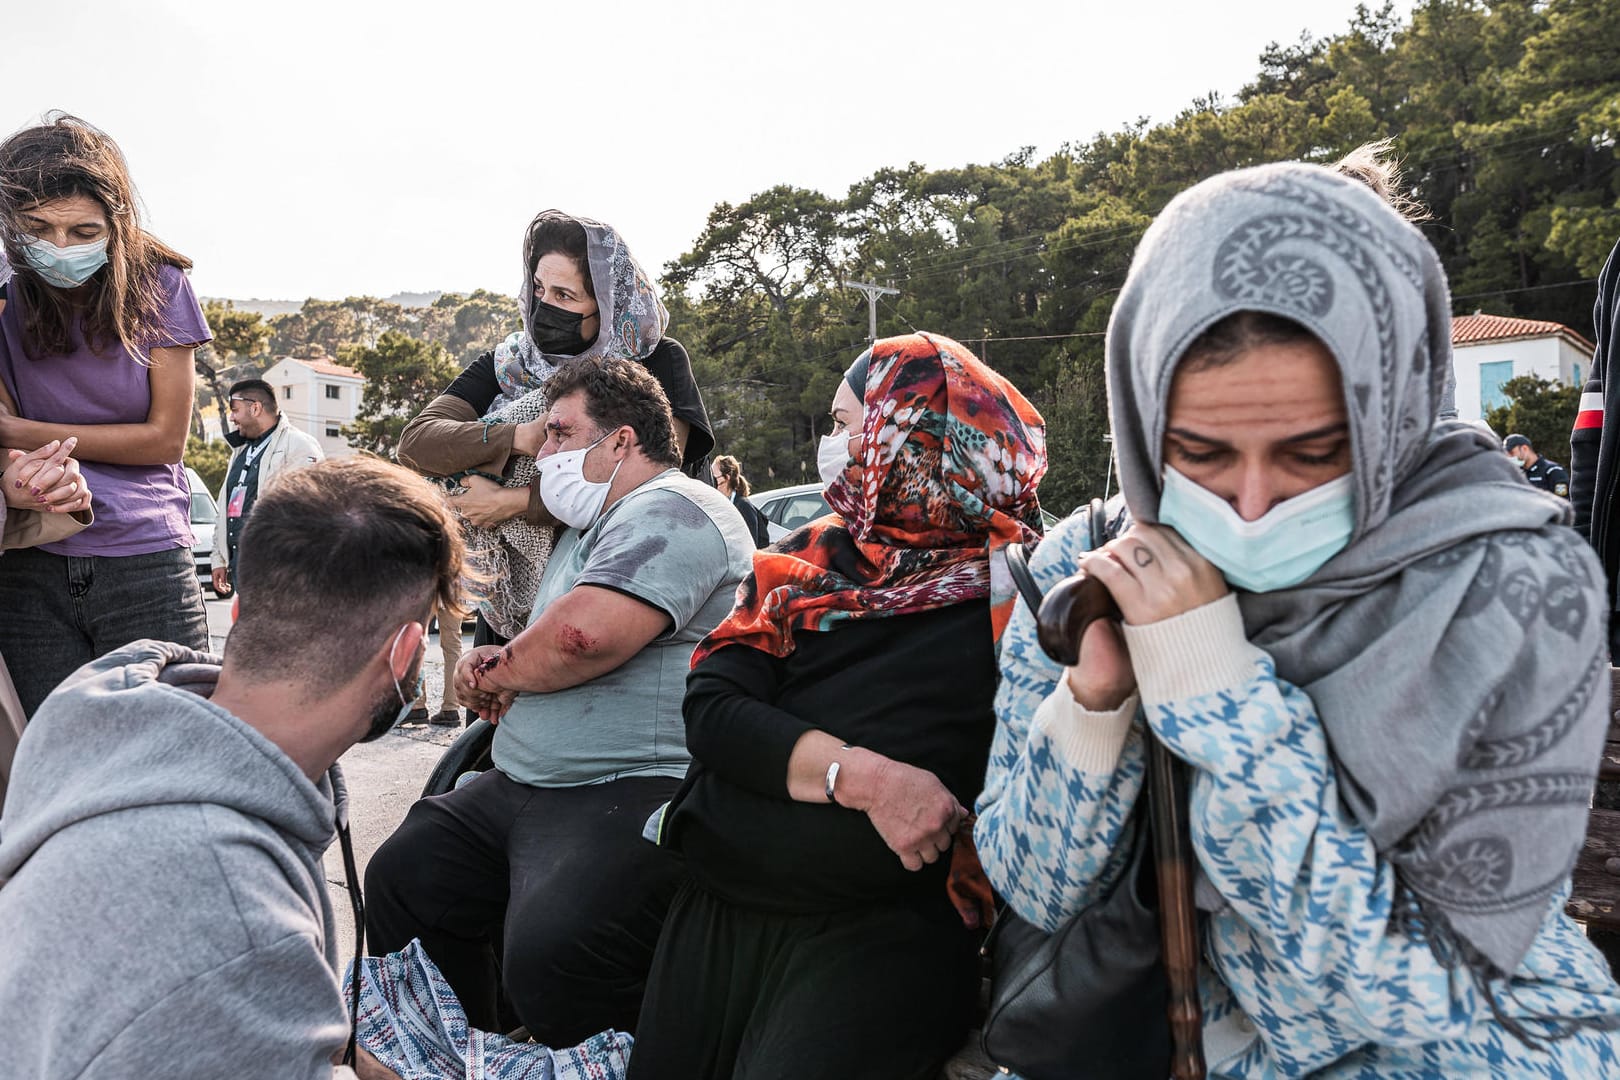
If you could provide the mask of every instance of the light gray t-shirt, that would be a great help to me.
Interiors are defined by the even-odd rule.
[[[613,588],[668,613],[673,625],[621,666],[580,685],[553,692],[520,694],[498,727],[492,749],[495,765],[517,782],[544,787],[580,786],[631,776],[684,776],[689,762],[681,708],[692,653],[697,643],[732,610],[737,585],[751,568],[754,545],[743,519],[719,492],[670,468],[619,499],[589,529],[561,531],[541,581],[530,624],[536,622],[551,603],[579,584]]]

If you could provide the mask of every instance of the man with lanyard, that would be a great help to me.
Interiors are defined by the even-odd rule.
[[[1504,450],[1524,472],[1526,479],[1533,485],[1543,490],[1564,498],[1569,498],[1569,477],[1564,467],[1548,458],[1537,454],[1528,438],[1520,434],[1510,434],[1504,441]]]
[[[229,390],[230,418],[236,429],[224,434],[233,451],[224,485],[218,495],[219,513],[226,526],[215,530],[211,567],[212,583],[217,594],[227,595],[235,589],[234,563],[242,531],[255,500],[275,475],[284,469],[314,463],[325,457],[315,438],[293,427],[279,413],[273,388],[261,379],[249,379],[236,382]]]

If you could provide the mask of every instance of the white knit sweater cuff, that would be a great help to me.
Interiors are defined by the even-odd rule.
[[[1048,734],[1060,756],[1083,772],[1107,774],[1115,770],[1139,702],[1134,692],[1116,709],[1104,712],[1094,712],[1086,709],[1075,700],[1065,679],[1060,679],[1053,692],[1039,705],[1032,726]]]
[[[1236,595],[1229,593],[1221,598],[1176,616],[1153,623],[1122,627],[1143,702],[1150,706],[1240,687],[1254,677],[1254,662],[1266,654],[1247,640]]]

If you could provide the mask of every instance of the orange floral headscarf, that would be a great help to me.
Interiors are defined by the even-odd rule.
[[[919,333],[880,341],[873,348],[866,381],[861,454],[826,491],[834,512],[806,525],[755,556],[753,573],[740,584],[734,611],[694,650],[693,665],[723,645],[742,644],[782,657],[793,652],[796,630],[835,630],[843,621],[921,612],[981,597],[1012,598],[1010,583],[992,589],[992,562],[998,578],[1005,573],[1003,561],[990,554],[1010,542],[1034,542],[1040,527],[1037,487],[1046,470],[1044,421],[1017,389],[956,341],[937,335]],[[998,638],[1010,612],[1010,603],[992,606],[994,630]]]

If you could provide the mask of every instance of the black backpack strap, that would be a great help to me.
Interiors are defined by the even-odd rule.
[[[1025,603],[1033,614],[1038,613],[1043,596],[1029,568],[1026,547],[1021,543],[1010,543],[1003,550],[1009,571]]]

